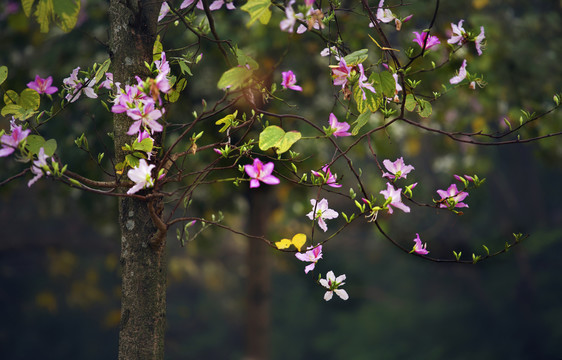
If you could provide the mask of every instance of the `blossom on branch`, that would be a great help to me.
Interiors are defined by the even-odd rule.
[[[461,19],[458,24],[458,25],[451,23],[452,31],[453,33],[451,37],[447,42],[452,45],[456,44],[461,45],[464,41],[466,34],[465,30],[462,26],[464,20]]]
[[[338,188],[342,186],[341,184],[337,184],[337,176],[331,173],[330,169],[329,169],[328,165],[324,165],[324,167],[322,167],[322,172],[323,170],[324,174],[311,170],[311,172],[314,176],[323,178],[325,182],[325,184],[331,187]]]
[[[338,287],[345,285],[345,281],[346,277],[345,273],[335,278],[333,271],[329,271],[326,275],[326,279],[320,279],[319,281],[321,285],[328,289],[324,296],[325,301],[331,300],[334,292],[343,300],[347,300],[349,297],[346,291]]]
[[[36,175],[28,183],[28,187],[30,187],[45,174],[50,175],[49,166],[46,161],[51,157],[46,156],[44,152],[44,148],[41,146],[37,155],[37,160],[34,161],[31,167],[31,172]]]
[[[390,183],[387,183],[387,190],[381,190],[380,192],[385,198],[385,203],[388,202],[388,213],[391,214],[393,213],[393,206],[407,213],[410,213],[410,208],[402,202],[401,197],[401,188],[396,190]]]
[[[144,101],[144,104],[136,108],[127,111],[127,115],[135,121],[130,127],[127,133],[129,135],[133,135],[138,134],[141,130],[141,124],[144,129],[150,130],[150,133],[156,132],[160,132],[163,130],[163,126],[156,120],[162,117],[162,113],[159,109],[155,109],[155,103],[150,99]]]
[[[482,42],[485,38],[484,28],[485,27],[481,26],[481,31],[477,37],[475,39],[475,45],[477,52],[479,56],[482,55]]]
[[[15,125],[15,120],[13,116],[10,124],[11,134],[5,134],[0,137],[0,144],[3,146],[0,150],[0,157],[5,157],[11,154],[18,148],[20,143],[26,139],[29,134],[31,130],[30,129],[22,130],[22,125]]]
[[[28,88],[30,88],[36,91],[40,94],[47,94],[49,95],[54,93],[58,91],[57,87],[51,86],[52,84],[52,76],[50,76],[45,79],[42,78],[37,75],[36,76],[35,81],[27,83]]]
[[[293,72],[290,70],[282,73],[282,81],[281,86],[282,84],[283,88],[288,89],[286,88],[296,91],[300,91],[304,90],[300,86],[296,85],[296,77]]]
[[[95,83],[95,79],[89,80],[87,77],[83,80],[78,79],[78,72],[81,67],[76,67],[73,71],[69,77],[63,80],[63,84],[65,85],[65,89],[68,93],[65,98],[67,101],[73,102],[77,100],[83,92],[88,98],[97,98],[98,96],[95,92],[93,88]]]
[[[275,185],[280,183],[280,180],[276,177],[272,175],[275,163],[271,162],[264,164],[257,158],[255,158],[252,165],[245,165],[244,168],[245,171],[251,179],[250,184],[250,188],[256,188],[260,186],[260,181],[266,184],[271,185]]]
[[[151,175],[151,171],[156,166],[153,164],[148,165],[145,159],[140,159],[138,166],[128,171],[127,176],[136,184],[126,192],[130,195],[135,193],[142,189],[149,188],[154,186],[154,180]]]
[[[397,180],[403,178],[407,178],[407,174],[414,170],[414,167],[410,165],[406,165],[404,162],[403,157],[399,157],[395,162],[391,162],[390,160],[386,159],[382,162],[386,168],[390,173],[385,172],[382,176],[392,180]]]
[[[350,136],[353,135],[346,130],[349,130],[350,126],[347,122],[338,122],[337,118],[336,117],[333,113],[330,113],[329,117],[330,131],[333,131],[332,134],[335,137],[343,137]]]
[[[306,253],[301,253],[299,252],[294,255],[299,259],[304,262],[310,262],[310,264],[305,267],[305,273],[307,273],[315,268],[315,264],[322,258],[322,245],[318,245],[314,247],[312,246],[308,247]]]
[[[425,50],[429,49],[434,46],[440,44],[440,40],[435,36],[429,35],[429,32],[422,32],[422,34],[421,34],[417,32],[413,32],[414,36],[415,34],[415,39],[412,40],[417,43],[421,48],[424,48],[424,42],[426,42],[425,46]],[[427,42],[426,40],[428,37]]]
[[[327,231],[327,225],[325,221],[327,219],[335,219],[340,215],[335,211],[328,208],[328,202],[325,198],[318,202],[314,199],[310,199],[310,203],[312,204],[312,211],[305,215],[311,220],[318,220],[318,224],[321,229],[325,232]]]
[[[437,190],[438,195],[442,197],[438,202],[440,208],[448,208],[452,209],[457,207],[459,208],[464,207],[468,207],[468,205],[462,202],[469,194],[463,191],[461,192],[458,190],[456,184],[451,184],[447,190]]]
[[[416,233],[416,238],[414,239],[413,240],[415,244],[414,245],[412,251],[418,254],[422,255],[426,255],[430,252],[426,249],[427,244],[426,243],[422,245],[422,243],[418,233]]]
[[[467,64],[466,58],[462,64],[458,72],[458,74],[451,78],[450,81],[451,84],[457,84],[459,83],[466,78],[467,74],[466,68]]]

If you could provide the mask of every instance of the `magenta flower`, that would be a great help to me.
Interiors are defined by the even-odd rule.
[[[451,184],[447,190],[437,190],[438,195],[442,197],[439,201],[439,208],[450,208],[450,209],[458,207],[459,208],[464,207],[468,207],[468,205],[462,202],[469,194],[466,192],[459,192],[457,188],[456,184]]]
[[[424,32],[421,34],[417,32],[413,32],[414,35],[415,33],[415,38],[413,41],[417,43],[419,46],[423,48],[424,43],[427,37],[429,36],[425,45],[425,49],[429,49],[434,46],[440,44],[440,40],[435,36],[431,36],[428,32]]]
[[[106,74],[105,72],[106,79],[102,82],[100,83],[100,87],[111,90],[114,84],[113,79],[113,74],[108,72]]]
[[[114,104],[110,110],[114,113],[122,113],[137,108],[142,100],[149,99],[147,95],[142,91],[142,85],[133,85],[135,86],[126,85],[125,90],[118,88],[118,94],[114,100]]]
[[[324,178],[325,182],[325,184],[331,187],[338,188],[342,186],[341,184],[337,184],[337,176],[332,174],[328,166],[329,165],[324,165],[324,167],[322,167],[322,172],[323,170],[324,174],[311,170],[311,173],[315,176]]]
[[[135,108],[127,111],[127,115],[135,121],[130,127],[127,133],[129,135],[134,135],[140,132],[141,124],[144,129],[150,129],[150,132],[160,132],[163,130],[163,126],[156,120],[162,117],[162,112],[154,107],[154,103],[151,98],[149,101],[145,100],[143,108]]]
[[[337,118],[336,117],[332,112],[329,116],[329,120],[330,128],[334,132],[331,134],[335,137],[343,137],[350,136],[353,135],[346,130],[349,130],[350,126],[347,122],[338,122]]]
[[[45,79],[42,78],[37,75],[36,76],[35,81],[31,82],[28,83],[27,86],[32,89],[36,91],[40,94],[47,94],[49,95],[54,93],[58,91],[57,87],[51,86],[53,81],[51,76],[50,76]]]
[[[386,168],[390,173],[385,172],[382,176],[392,180],[395,180],[403,178],[407,178],[407,174],[414,170],[414,167],[410,165],[405,165],[403,157],[396,159],[395,163],[390,161],[391,160],[386,159],[382,162]]]
[[[151,175],[151,170],[157,165],[151,164],[149,166],[145,159],[140,159],[138,166],[128,171],[127,176],[136,184],[126,192],[130,195],[135,193],[142,189],[149,188],[154,186],[154,181]]]
[[[410,213],[410,208],[403,203],[401,199],[401,188],[396,190],[390,183],[387,183],[387,190],[381,190],[380,193],[385,197],[385,201],[391,200],[388,206],[388,213],[391,214],[393,213],[393,206],[407,213]]]
[[[312,264],[307,265],[305,268],[305,273],[307,273],[312,270],[314,269],[315,265],[322,257],[322,245],[318,245],[315,247],[311,247],[313,246],[308,247],[306,252],[304,253],[296,253],[295,256],[300,260],[305,262],[309,262]]]
[[[466,68],[467,64],[466,58],[462,64],[458,72],[458,74],[451,78],[450,81],[451,84],[457,84],[459,83],[466,78],[467,74]]]
[[[164,76],[167,76],[170,72],[170,68],[169,63],[166,59],[166,55],[164,51],[162,51],[160,60],[153,61],[159,74],[164,74]]]
[[[477,52],[479,56],[482,55],[482,50],[481,48],[482,44],[481,44],[482,42],[485,38],[484,28],[485,27],[481,26],[481,31],[479,35],[475,38],[475,45]]]
[[[30,187],[45,174],[50,175],[49,167],[46,161],[51,157],[46,156],[44,152],[44,148],[42,146],[37,155],[38,159],[34,161],[31,167],[31,172],[36,175],[28,183],[28,187]]]
[[[280,183],[280,180],[276,177],[272,175],[275,163],[271,162],[264,164],[257,158],[255,158],[252,165],[245,165],[244,168],[245,171],[251,179],[250,184],[250,188],[256,188],[260,186],[260,181],[266,184],[271,185],[275,185]]]
[[[422,255],[426,255],[430,252],[427,250],[426,249],[426,243],[422,245],[421,240],[418,233],[416,233],[416,238],[412,240],[415,242],[415,243],[412,251],[418,254]]]
[[[3,146],[0,150],[0,157],[5,157],[13,153],[18,147],[20,143],[26,139],[29,134],[31,130],[22,130],[22,126],[20,124],[19,126],[15,124],[15,120],[12,118],[10,126],[11,126],[11,134],[5,134],[0,137],[0,144]]]
[[[346,283],[343,281],[346,279],[346,275],[344,273],[336,278],[333,271],[329,271],[326,275],[326,279],[320,279],[319,281],[321,285],[328,289],[323,298],[327,301],[331,300],[334,292],[343,300],[347,300],[349,297],[346,291],[338,288]]]
[[[294,74],[290,69],[289,71],[283,72],[282,73],[282,81],[281,85],[285,88],[286,88],[297,91],[303,91],[302,87],[296,85],[296,78]]]
[[[324,199],[317,203],[316,199],[311,199],[310,202],[312,205],[312,211],[305,215],[311,220],[318,220],[318,224],[321,229],[325,232],[327,231],[327,225],[324,219],[335,219],[340,215],[335,211],[328,208],[328,200]]]

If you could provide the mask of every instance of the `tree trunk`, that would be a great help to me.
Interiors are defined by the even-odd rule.
[[[121,198],[119,202],[119,220],[121,232],[122,296],[121,321],[119,340],[119,360],[144,359],[164,359],[164,343],[166,300],[165,234],[160,234],[162,240],[155,246],[151,240],[158,232],[151,218],[147,202],[131,198]],[[109,13],[110,19],[110,47],[114,82],[120,82],[123,88],[126,84],[136,83],[133,76],[138,75],[143,78],[148,75],[144,62],[152,63],[152,50],[156,35],[157,19],[162,0],[111,0]],[[116,157],[116,162],[122,162],[125,155],[121,147],[132,138],[125,134],[132,121],[124,114],[114,114],[114,137]],[[162,204],[152,204],[157,209]]]
[[[248,271],[246,306],[246,360],[265,360],[269,358],[270,316],[271,289],[270,266],[271,259],[269,247],[260,241],[255,239],[249,238],[247,257]],[[256,189],[251,189],[249,193],[250,212],[249,216],[248,231],[250,235],[262,236],[266,235],[269,218],[274,207],[272,200],[274,193],[267,185],[263,185]]]

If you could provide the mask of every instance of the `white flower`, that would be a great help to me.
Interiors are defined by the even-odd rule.
[[[31,172],[36,175],[28,183],[28,187],[30,187],[45,174],[50,175],[49,166],[47,163],[48,156],[44,154],[44,149],[45,148],[41,147],[37,155],[38,160],[33,161],[31,168]]]
[[[306,215],[309,219],[313,220],[318,219],[318,224],[321,229],[325,232],[327,231],[327,225],[324,220],[327,219],[333,219],[338,217],[340,215],[335,211],[328,208],[328,200],[324,199],[317,203],[315,199],[311,199],[310,201],[312,205],[313,210]]]
[[[139,166],[129,170],[127,174],[130,179],[136,184],[128,190],[126,194],[133,194],[144,188],[148,188],[154,186],[154,180],[151,176],[151,171],[155,166],[154,164],[148,165],[145,159],[140,159]]]
[[[326,275],[326,279],[320,279],[319,281],[321,285],[328,289],[323,298],[327,301],[331,300],[334,292],[343,300],[347,300],[349,297],[346,291],[342,289],[339,289],[339,286],[343,286],[345,284],[344,281],[346,279],[346,275],[344,273],[336,278],[333,271],[329,271]]]

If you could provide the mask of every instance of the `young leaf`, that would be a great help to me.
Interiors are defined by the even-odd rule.
[[[271,4],[271,0],[249,0],[246,4],[241,7],[242,10],[248,12],[251,18],[245,26],[250,27],[258,19],[263,25],[267,25],[271,17],[271,12],[269,8]]]

